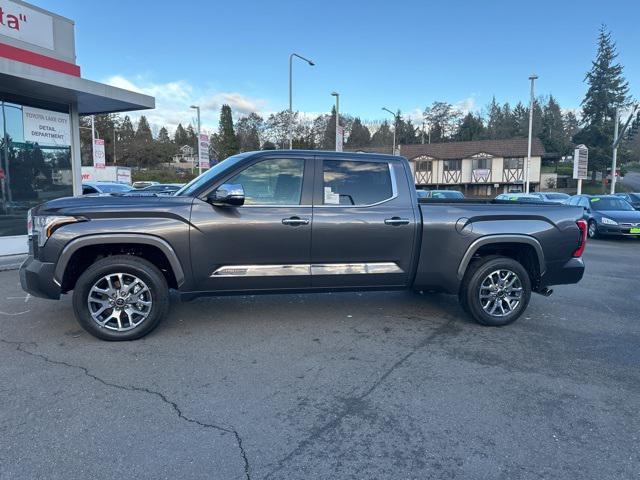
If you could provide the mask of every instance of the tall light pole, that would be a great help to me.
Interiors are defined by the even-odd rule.
[[[387,112],[394,116],[394,120],[393,141],[393,147],[392,154],[395,155],[396,149],[396,130],[398,122],[398,115],[389,109],[385,107],[382,107],[382,110]]]
[[[335,139],[335,151],[342,151],[342,145],[339,150],[338,148],[339,128],[339,118],[340,120],[339,111],[339,98],[340,94],[339,93],[334,91],[330,95],[335,96],[336,100],[336,118]]]
[[[622,139],[637,110],[640,108],[640,104],[637,104],[632,107],[631,112],[621,131],[619,133],[619,128],[620,116],[618,107],[616,107],[615,112],[614,137],[613,144],[612,166],[611,181],[611,185],[610,194],[615,194],[616,179],[617,159],[617,152],[618,146]]]
[[[313,66],[316,64],[312,61],[296,53],[291,53],[289,59],[289,117],[288,121],[289,139],[289,149],[292,150],[292,141],[293,137],[292,126],[293,113],[292,104],[292,87],[293,79],[292,72],[293,58],[296,57],[307,62],[309,66]]]
[[[197,147],[198,157],[198,170],[199,176],[202,172],[202,170],[200,160],[201,157],[200,152],[200,138],[201,126],[200,111],[200,107],[196,105],[191,105],[190,108],[195,109],[197,113],[197,143],[198,149]]]
[[[531,165],[532,143],[533,114],[534,106],[534,83],[538,76],[533,73],[529,78],[531,84],[530,95],[529,120],[528,143],[528,150],[526,170],[526,188],[525,192],[528,194],[530,191],[530,169]]]

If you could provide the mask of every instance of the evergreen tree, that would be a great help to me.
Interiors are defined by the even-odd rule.
[[[135,134],[135,140],[136,144],[150,144],[153,140],[153,136],[148,122],[145,116],[143,114],[139,120]]]
[[[369,129],[364,125],[362,123],[359,117],[356,117],[353,122],[350,134],[346,143],[346,148],[357,148],[366,147],[370,145],[371,139],[371,135]]]
[[[590,167],[603,172],[611,162],[615,112],[616,108],[624,105],[628,100],[628,85],[623,76],[623,66],[616,62],[617,56],[615,45],[610,34],[604,25],[600,28],[596,58],[592,63],[592,68],[586,75],[585,80],[589,87],[582,103],[582,120],[584,128],[574,136],[574,142],[578,144],[584,144],[590,149],[589,158]]]
[[[404,145],[415,144],[418,140],[416,128],[415,128],[410,119],[405,121],[402,117],[399,109],[396,115],[395,123],[396,133],[396,145]]]
[[[583,122],[587,125],[602,125],[615,117],[615,108],[627,103],[628,85],[623,76],[623,68],[621,64],[616,62],[617,56],[616,47],[611,37],[611,33],[607,31],[604,25],[600,29],[596,58],[592,63],[592,68],[586,75],[585,80],[589,86],[588,90],[582,104],[582,114]]]
[[[218,152],[218,160],[221,161],[232,155],[238,153],[239,149],[237,139],[234,130],[232,115],[231,109],[229,105],[225,104],[221,107],[218,136],[219,135],[217,154]]]
[[[130,118],[127,114],[118,129],[117,156],[117,164],[132,165],[135,158],[135,152],[134,143],[135,131]]]
[[[481,117],[469,112],[463,119],[456,134],[456,140],[461,141],[469,141],[482,139],[485,134],[485,128]]]
[[[431,142],[435,143],[449,140],[454,136],[458,129],[461,113],[448,102],[440,102],[436,101],[430,106],[425,109],[424,114],[424,119],[429,129]]]
[[[189,143],[188,137],[186,131],[182,125],[183,124],[179,123],[176,129],[174,136],[174,142],[178,148],[179,148],[185,145],[188,145]]]
[[[243,117],[237,121],[235,129],[239,148],[241,152],[260,150],[260,136],[264,125],[264,121],[262,117],[255,113],[251,113],[250,115]]]
[[[569,140],[565,135],[565,131],[562,113],[559,105],[553,96],[549,96],[548,101],[543,108],[542,119],[542,129],[540,133],[540,138],[547,152],[552,152],[560,154],[566,154],[570,149],[570,144]]]
[[[390,128],[389,123],[385,120],[371,138],[371,146],[376,147],[392,147],[393,143],[393,133]]]

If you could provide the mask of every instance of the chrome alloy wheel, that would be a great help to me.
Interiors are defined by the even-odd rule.
[[[594,221],[590,221],[588,225],[588,233],[590,238],[596,237],[595,236],[597,232],[597,227],[595,222]]]
[[[138,326],[148,317],[152,307],[152,297],[149,288],[140,278],[128,273],[112,273],[104,276],[94,283],[89,292],[87,301],[90,314],[95,322],[101,327],[111,330],[121,332],[130,330]]]
[[[484,311],[488,314],[495,317],[503,317],[508,315],[516,309],[522,300],[523,290],[522,284],[517,274],[510,270],[504,269],[500,269],[494,271],[487,275],[480,285],[479,294],[479,300]]]

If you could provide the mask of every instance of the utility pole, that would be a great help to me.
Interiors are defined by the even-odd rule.
[[[393,140],[393,146],[392,155],[396,155],[396,131],[398,123],[398,115],[389,109],[385,107],[381,107],[383,108],[381,109],[393,115],[394,119]]]
[[[200,107],[195,105],[193,105],[189,108],[195,109],[197,113],[197,147],[198,163],[198,170],[199,176],[202,172],[202,169],[200,161],[200,138],[201,126],[200,111]]]
[[[340,149],[340,150],[338,148],[339,128],[340,130],[339,122],[340,118],[339,109],[339,98],[340,94],[339,93],[334,91],[330,95],[335,96],[336,100],[336,116],[335,137],[335,151],[341,151],[342,151],[342,145]]]
[[[617,159],[617,149],[628,127],[637,111],[640,107],[640,104],[637,104],[632,107],[631,113],[619,133],[619,110],[616,106],[615,114],[615,118],[613,148],[611,178],[611,188],[610,193],[615,194]]]
[[[530,171],[531,165],[532,143],[533,114],[534,106],[534,81],[538,78],[536,74],[532,74],[529,78],[531,83],[529,117],[528,145],[528,150],[526,170],[526,188],[525,192],[528,194],[530,191]]]

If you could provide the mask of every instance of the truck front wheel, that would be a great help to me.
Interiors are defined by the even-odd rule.
[[[113,341],[132,340],[142,337],[154,329],[167,314],[169,305],[169,295],[167,283],[161,271],[148,260],[129,255],[117,255],[104,258],[91,265],[77,280],[73,294],[73,305],[76,318],[82,327],[91,334],[101,339]]]
[[[465,311],[469,314],[480,324],[490,326],[502,326],[512,323],[524,312],[529,302],[531,294],[531,283],[528,273],[522,265],[512,258],[499,256],[491,256],[476,261],[469,268],[464,278],[460,292],[460,301]]]

